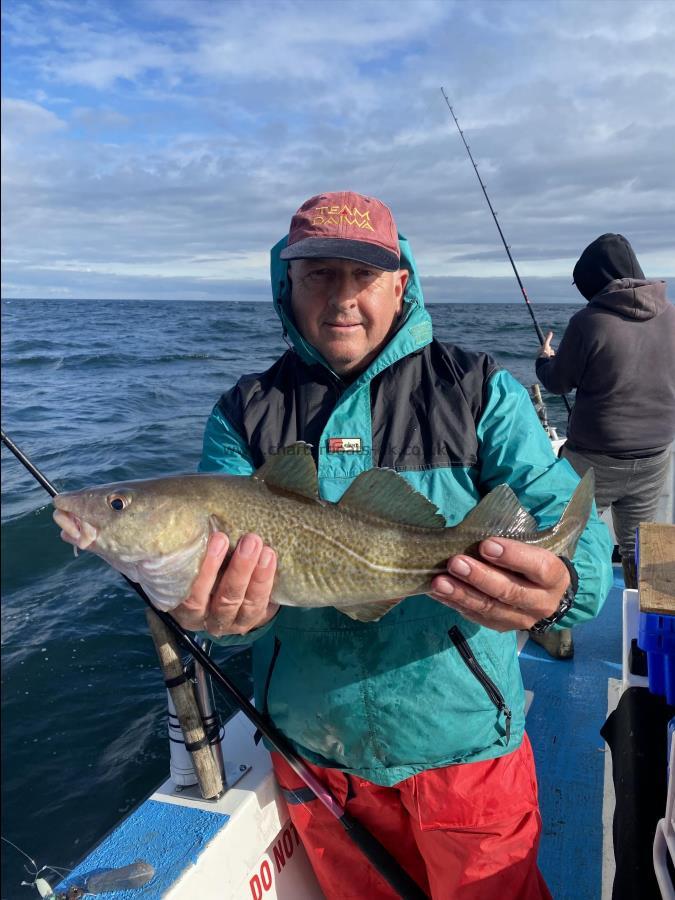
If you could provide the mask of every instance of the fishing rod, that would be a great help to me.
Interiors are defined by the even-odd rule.
[[[495,211],[490,200],[484,183],[480,175],[478,168],[457,118],[443,87],[441,87],[441,92],[451,114],[466,150],[497,228],[522,294],[533,322],[535,330],[541,346],[545,345],[545,337],[538,323],[532,306],[505,237]],[[562,394],[562,398],[569,415],[572,410],[566,395]]]
[[[214,679],[245,715],[282,756],[313,794],[339,823],[349,837],[373,866],[403,900],[422,900],[427,896],[380,842],[359,822],[350,815],[311,771],[283,734],[270,723],[251,703],[248,699],[187,633],[173,617],[153,605],[139,584],[122,574],[125,580],[138,594],[145,603],[175,635],[197,661]],[[53,497],[59,493],[55,487],[0,428],[0,439],[48,493]]]

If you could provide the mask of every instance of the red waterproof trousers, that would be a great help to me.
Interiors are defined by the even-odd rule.
[[[436,900],[551,900],[551,895],[537,866],[537,852],[541,828],[533,755],[527,735],[518,750],[496,759],[428,770],[387,788],[337,770],[309,766],[342,806],[383,844],[428,895]],[[397,896],[355,846],[332,815],[316,800],[306,800],[304,784],[279,755],[272,753],[276,778],[284,791],[298,790],[297,796],[287,794],[291,819],[299,834],[327,900],[391,900]]]

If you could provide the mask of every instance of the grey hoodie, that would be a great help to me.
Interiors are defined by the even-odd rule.
[[[622,458],[644,457],[654,455],[667,447],[675,437],[675,308],[666,296],[666,282],[625,277],[612,280],[590,299],[589,305],[572,316],[555,357],[536,360],[537,376],[546,389],[555,394],[567,393],[576,388],[576,397],[568,428],[568,446],[573,450],[599,453]],[[604,235],[586,249],[585,254],[603,239],[616,238],[625,241],[620,235]],[[575,282],[581,291],[584,285],[579,285],[575,267]]]

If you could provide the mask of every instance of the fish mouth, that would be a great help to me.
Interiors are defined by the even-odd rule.
[[[95,527],[73,513],[57,508],[53,514],[53,518],[56,524],[62,529],[61,536],[64,540],[81,550],[85,550],[91,547],[95,543],[98,533]]]

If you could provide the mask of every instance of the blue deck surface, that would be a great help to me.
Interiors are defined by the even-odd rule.
[[[84,885],[88,875],[107,869],[124,867],[139,860],[152,864],[156,874],[144,887],[133,890],[118,890],[104,893],[105,900],[158,900],[163,897],[185,869],[195,863],[204,847],[227,822],[230,816],[147,799],[85,858],[55,890],[65,891],[69,885]]]
[[[608,678],[621,679],[622,630],[621,613],[623,584],[619,569],[614,568],[614,584],[599,617],[574,629],[575,656],[571,661],[556,661],[530,640],[519,655],[525,688],[534,692],[534,698],[527,715],[527,730],[534,749],[538,776],[540,805],[543,819],[543,833],[539,857],[540,866],[555,900],[599,900],[601,895],[602,847],[603,840],[602,817],[605,754],[606,746],[599,732],[607,716]]]

